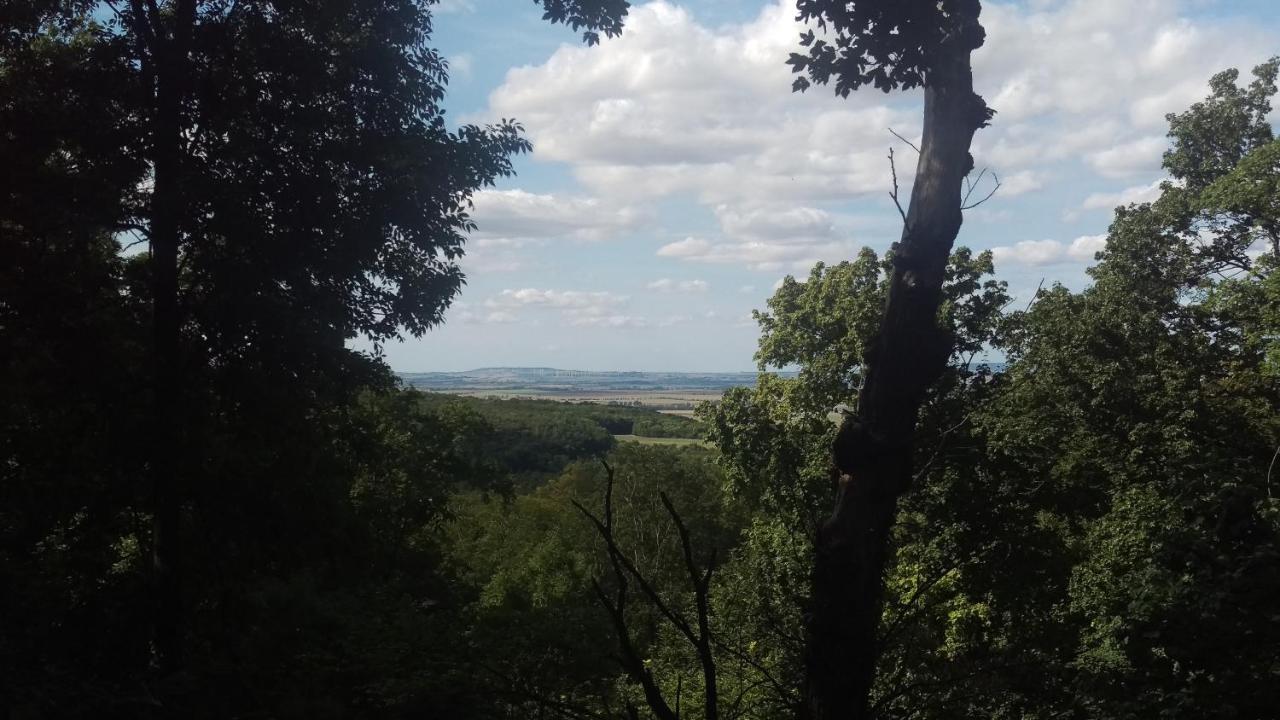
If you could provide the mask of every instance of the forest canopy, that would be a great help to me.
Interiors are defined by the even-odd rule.
[[[1118,207],[1082,290],[1051,283],[1016,303],[992,253],[957,245],[973,134],[998,118],[973,91],[968,56],[984,42],[977,1],[798,3],[797,14],[828,32],[804,34],[791,61],[798,89],[829,82],[837,93],[925,88],[927,126],[900,242],[784,277],[755,315],[757,379],[682,417],[621,405],[447,396],[404,388],[381,353],[382,344],[433,331],[462,290],[475,193],[514,173],[514,158],[531,148],[518,119],[453,125],[443,117],[449,63],[433,47],[433,6],[408,0],[174,0],[170,2],[12,2],[0,15],[0,526],[0,705],[10,718],[499,718],[764,720],[1022,718],[1268,720],[1280,705],[1280,148],[1271,123],[1280,59],[1209,77],[1203,99],[1167,117],[1166,179],[1151,200]],[[624,32],[628,2],[544,0],[544,20],[566,25],[589,45]],[[627,442],[616,436],[698,440],[678,445]]]

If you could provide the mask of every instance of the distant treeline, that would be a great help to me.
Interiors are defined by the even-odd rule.
[[[691,418],[664,414],[650,409],[580,402],[575,403],[546,400],[478,398],[438,393],[417,393],[424,409],[437,411],[448,406],[464,408],[482,417],[490,429],[483,443],[486,454],[501,465],[520,486],[536,484],[550,474],[557,473],[573,461],[604,455],[615,446],[614,435],[671,438],[702,438],[701,424]]]
[[[546,424],[553,419],[574,419],[587,420],[613,435],[634,435],[646,437],[702,438],[701,424],[689,417],[665,414],[652,409],[610,403],[574,402],[520,398],[480,398],[430,393],[424,393],[425,402],[439,402],[445,400],[461,401],[493,422],[502,421],[526,426]]]

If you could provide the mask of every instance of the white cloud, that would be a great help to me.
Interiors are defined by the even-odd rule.
[[[488,314],[484,317],[484,322],[489,323],[514,323],[518,321],[518,317],[509,312],[503,311],[495,311]]]
[[[474,68],[474,59],[472,55],[468,53],[461,53],[448,58],[449,69],[452,77],[461,78],[467,78],[471,76]]]
[[[478,227],[475,237],[481,242],[527,243],[532,239],[563,238],[587,241],[602,240],[631,231],[643,217],[642,213],[628,205],[612,204],[596,198],[531,193],[516,189],[512,190],[483,190],[475,194],[473,218]]]
[[[825,211],[810,207],[784,207],[769,205],[747,208],[722,204],[714,208],[724,236],[719,240],[691,237],[664,245],[657,251],[658,255],[692,262],[737,265],[742,265],[754,270],[807,270],[819,260],[837,261],[848,257],[856,250],[852,242],[840,240],[840,232],[832,215]]]
[[[476,10],[475,0],[439,0],[432,9],[433,12],[443,14],[473,14]]]
[[[626,301],[627,297],[604,291],[564,291],[549,289],[524,288],[520,289],[505,289],[497,296],[486,301],[485,306],[500,308],[504,307],[537,306],[564,309],[586,309],[620,305]]]
[[[793,95],[786,56],[795,49],[799,30],[792,5],[781,3],[766,7],[753,22],[716,28],[700,25],[688,11],[662,1],[632,7],[625,33],[594,48],[564,45],[541,65],[513,69],[489,100],[491,117],[519,117],[532,138],[536,158],[571,163],[579,179],[603,197],[688,193],[707,203],[830,199],[883,190],[889,182],[884,150],[893,141],[886,128],[918,124],[918,111],[882,105],[883,97],[871,92],[843,101],[823,92]]]
[[[1100,174],[1107,177],[1130,177],[1138,174],[1155,172],[1160,168],[1164,151],[1169,144],[1164,136],[1148,136],[1090,154],[1087,159],[1090,165]]]
[[[1067,0],[1022,6],[1012,3],[984,3],[982,20],[988,34],[984,46],[975,55],[975,83],[997,113],[993,127],[978,134],[974,151],[979,165],[991,164],[1007,172],[1052,162],[1084,159],[1088,168],[1107,177],[1127,177],[1159,170],[1166,113],[1179,112],[1205,95],[1208,76],[1226,67],[1250,68],[1274,52],[1274,42],[1265,27],[1220,20],[1189,20],[1182,14],[1191,8],[1186,0]]]
[[[1080,236],[1068,244],[1053,240],[1023,241],[1011,246],[1000,246],[992,248],[997,266],[1003,263],[1015,265],[1048,265],[1066,262],[1088,262],[1093,260],[1095,253],[1104,249],[1106,237],[1102,235]]]
[[[566,317],[570,325],[579,327],[616,328],[632,328],[647,327],[651,324],[644,318],[636,316],[617,314],[600,315],[568,313]]]
[[[1005,176],[999,176],[1000,185],[999,189],[993,197],[1013,197],[1041,189],[1044,185],[1041,173],[1029,170],[1024,170]],[[991,186],[987,185],[988,179],[984,177],[981,182],[977,183],[974,187],[970,202],[979,202],[990,192]],[[978,178],[975,176],[973,181],[977,182]]]
[[[622,306],[627,305],[628,297],[605,291],[588,291],[522,288],[504,290],[484,302],[484,306],[493,310],[481,320],[475,313],[470,316],[472,320],[493,323],[514,321],[513,309],[524,308],[547,310],[557,313],[564,324],[573,327],[620,328],[633,328],[648,327],[653,324],[644,317],[626,314]]]
[[[740,239],[809,239],[830,238],[836,236],[837,232],[832,216],[828,212],[810,207],[794,207],[760,206],[748,208],[737,207],[721,204],[714,209],[725,236]]]
[[[704,293],[709,289],[709,285],[706,281],[698,279],[693,280],[677,281],[667,278],[662,278],[647,284],[646,288],[666,293],[672,292],[693,293]]]
[[[754,270],[771,271],[783,269],[806,270],[819,260],[836,261],[852,256],[856,251],[852,243],[832,242],[790,242],[768,241],[714,242],[701,238],[689,237],[682,240],[664,245],[656,252],[659,256],[703,263],[742,265]]]
[[[801,95],[790,93],[791,73],[784,60],[798,45],[793,3],[780,0],[746,23],[710,27],[668,1],[633,6],[625,32],[593,48],[565,44],[540,64],[512,69],[490,98],[488,117],[518,117],[526,125],[539,159],[566,163],[596,200],[585,216],[598,218],[578,226],[576,206],[551,215],[554,231],[577,237],[607,237],[630,225],[625,211],[640,198],[674,195],[689,196],[716,212],[724,237],[706,259],[739,256],[758,268],[762,256],[819,257],[813,244],[837,242],[833,217],[821,206],[885,191],[890,183],[885,148],[899,144],[887,131],[891,126],[908,138],[919,135],[919,92],[886,96],[868,89],[841,100],[822,87]],[[1187,2],[1175,0],[1038,0],[1028,3],[984,3],[987,42],[975,57],[975,81],[997,114],[993,126],[978,133],[973,152],[979,167],[991,167],[1005,183],[993,202],[1046,188],[1051,163],[1067,163],[1107,177],[1135,177],[1159,168],[1165,112],[1180,111],[1204,94],[1207,77],[1222,67],[1250,67],[1268,56],[1274,44],[1264,28],[1184,18]],[[915,163],[899,161],[899,183],[908,188]],[[515,236],[520,225],[497,231]],[[791,247],[798,239],[810,244],[809,249]]]
[[[988,35],[984,47],[975,54],[975,83],[999,113],[997,122],[1015,122],[1056,113],[1090,118],[1090,122],[1116,118],[1145,127],[1161,128],[1165,112],[1180,111],[1203,94],[1208,75],[1220,68],[1255,64],[1266,58],[1274,43],[1263,26],[1231,26],[1223,22],[1191,22],[1181,14],[1189,4],[1175,0],[1068,0],[1027,10],[1015,4],[984,3],[982,21]]]
[[[1159,197],[1162,180],[1148,184],[1129,187],[1114,193],[1092,193],[1084,200],[1082,207],[1087,210],[1092,209],[1100,209],[1111,210],[1117,207],[1138,203],[1151,202]]]
[[[469,324],[507,324],[519,322],[519,318],[513,313],[499,310],[486,313],[478,313],[468,309],[460,309],[457,313],[453,315],[458,321]]]

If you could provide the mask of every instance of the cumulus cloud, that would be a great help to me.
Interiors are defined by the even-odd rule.
[[[1013,173],[1006,176],[999,176],[1000,185],[996,196],[1005,197],[1013,197],[1041,189],[1044,185],[1042,174],[1034,171],[1026,170]],[[987,179],[983,178],[983,182],[976,184],[970,202],[978,202],[990,192],[990,188],[984,185]]]
[[[469,324],[509,324],[518,322],[519,318],[511,312],[498,310],[485,313],[480,313],[467,309],[462,309],[453,316],[461,322]]]
[[[1023,241],[1011,246],[1000,246],[992,248],[997,266],[1003,263],[1035,266],[1048,265],[1066,262],[1087,262],[1093,260],[1095,253],[1102,251],[1105,247],[1106,239],[1104,235],[1080,236],[1068,244],[1052,240]]]
[[[688,237],[682,240],[664,245],[656,252],[659,256],[704,263],[742,265],[754,270],[770,271],[784,269],[805,270],[820,260],[830,261],[848,258],[857,251],[851,243],[833,242],[771,242],[765,241],[713,242],[704,238]]]
[[[1157,181],[1153,183],[1129,187],[1114,193],[1092,193],[1084,200],[1082,207],[1087,210],[1092,209],[1100,209],[1111,210],[1117,207],[1138,203],[1151,202],[1159,198],[1161,181]]]
[[[579,179],[601,195],[689,193],[707,203],[813,198],[840,198],[883,189],[888,175],[883,151],[889,142],[888,126],[918,123],[918,110],[883,105],[883,97],[868,93],[843,101],[821,92],[797,95],[790,92],[791,74],[784,60],[795,48],[799,31],[791,4],[771,4],[752,22],[716,28],[701,25],[687,10],[662,1],[633,7],[625,33],[594,48],[563,46],[542,65],[513,69],[491,97],[490,115],[520,118],[528,130],[539,158],[570,163]]]
[[[563,291],[551,289],[524,288],[520,289],[505,289],[497,296],[485,301],[488,307],[505,307],[536,306],[565,309],[586,309],[620,305],[627,300],[626,296],[619,295],[605,291]]]
[[[453,77],[467,78],[471,76],[474,68],[474,59],[472,55],[468,53],[461,53],[448,58],[449,69]]]
[[[1169,143],[1164,136],[1148,136],[1092,153],[1087,158],[1090,165],[1100,174],[1107,177],[1128,177],[1138,174],[1155,172],[1161,167],[1163,153]]]
[[[810,207],[784,207],[770,205],[748,208],[721,204],[714,209],[724,237],[715,240],[691,237],[664,245],[656,252],[660,256],[692,262],[737,265],[743,265],[753,270],[807,269],[819,260],[837,260],[847,258],[854,249],[852,242],[841,240],[833,216],[828,212]]]
[[[709,289],[709,285],[706,281],[698,279],[692,280],[678,281],[667,278],[661,278],[647,284],[646,288],[665,293],[673,292],[692,293],[704,293]]]
[[[1192,23],[1181,15],[1191,4],[1174,0],[1071,0],[1028,7],[1012,4],[984,3],[983,23],[988,35],[984,47],[975,54],[975,83],[1005,123],[1057,114],[1067,119],[1086,117],[1093,121],[1117,121],[1136,128],[1161,129],[1164,113],[1180,111],[1203,95],[1208,69],[1253,65],[1265,58],[1273,45],[1265,28],[1209,22]]]
[[[513,69],[491,97],[490,115],[522,118],[540,158],[568,163],[580,181],[602,198],[688,194],[713,207],[724,204],[745,224],[758,205],[783,202],[825,203],[884,191],[888,181],[884,150],[892,143],[889,126],[910,137],[919,133],[918,93],[888,96],[864,91],[841,101],[821,87],[803,95],[791,94],[787,54],[795,50],[799,29],[790,1],[770,5],[750,22],[713,28],[699,22],[689,11],[664,1],[634,6],[625,33],[594,48],[564,45],[542,64]],[[1005,182],[1005,198],[1042,188],[1044,163],[1074,162],[1107,177],[1127,177],[1159,168],[1164,113],[1181,110],[1204,94],[1206,77],[1217,68],[1255,65],[1274,48],[1265,28],[1186,20],[1187,3],[1173,0],[1065,0],[1061,2],[984,4],[983,20],[989,38],[974,60],[978,88],[999,113],[993,126],[980,132],[974,154],[980,167],[989,165]],[[900,164],[900,182],[909,183],[910,162]]]
[[[596,198],[532,193],[515,189],[511,190],[483,190],[475,194],[472,216],[478,227],[477,242],[524,244],[536,239],[563,238],[587,241],[602,240],[631,231],[644,216],[633,206],[612,204]]]
[[[477,313],[468,315],[471,320],[493,323],[514,321],[512,310],[522,308],[555,313],[565,325],[573,327],[618,328],[633,328],[648,327],[653,324],[647,318],[626,313],[627,296],[604,291],[590,291],[523,288],[504,290],[484,302],[484,306],[492,311],[485,317]]]
[[[631,328],[648,327],[651,323],[643,317],[619,314],[608,314],[570,313],[566,315],[570,325],[577,327],[615,328]]]

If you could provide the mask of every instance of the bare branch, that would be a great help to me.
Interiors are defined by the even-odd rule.
[[[795,696],[764,666],[746,653],[725,643],[717,638],[713,640],[717,647],[731,656],[755,670],[771,686],[778,697],[784,704],[791,705],[795,704]]]
[[[920,149],[913,143],[898,133],[890,127],[888,131],[901,141],[906,144],[914,150],[920,155]]]
[[[493,676],[507,688],[506,692],[518,697],[524,698],[567,718],[585,718],[591,720],[607,720],[604,715],[585,707],[547,696],[534,687],[519,679],[508,675],[495,667],[482,662],[478,666]]]
[[[625,615],[629,574],[635,577],[644,592],[665,616],[692,640],[692,632],[682,618],[671,611],[617,545],[613,532],[614,515],[612,506],[615,475],[613,468],[601,457],[606,474],[604,521],[599,520],[575,499],[571,502],[595,527],[605,542],[617,585],[617,600],[612,602],[596,579],[591,582],[601,605],[609,615],[617,635],[623,669],[632,680],[641,685],[651,711],[661,720],[679,720],[678,716],[671,708],[632,642]],[[632,708],[628,708],[634,718],[639,715]]]
[[[665,492],[659,492],[659,498],[676,526],[680,539],[689,578],[694,591],[698,617],[698,636],[694,644],[703,670],[705,703],[704,714],[706,720],[716,720],[718,716],[717,670],[712,650],[709,617],[709,587],[714,565],[714,549],[705,571],[700,574],[693,556],[692,545],[688,529]]]
[[[610,526],[602,522],[575,500],[571,503],[596,527],[597,533],[605,542],[612,561],[635,579],[643,592],[660,612],[696,647],[697,642],[696,635],[687,620],[664,602],[659,594],[634,564],[621,550],[617,544]],[[611,517],[611,510],[606,510],[606,517]]]
[[[976,179],[972,181],[969,180],[969,175],[965,175],[966,193],[962,199],[961,203],[962,207],[967,204],[970,197],[973,191],[980,182],[987,172],[988,168],[983,168]]]
[[[1045,279],[1042,277],[1040,280],[1036,290],[1033,294],[1027,306],[1024,310],[1024,312],[1028,312],[1032,307],[1039,296]]]
[[[888,156],[892,177],[892,190],[889,195],[893,200],[903,221],[904,226],[908,224],[907,215],[902,206],[899,200],[899,187],[896,172],[896,167],[894,159],[894,151],[890,147]]]
[[[1277,458],[1280,458],[1280,447],[1278,445],[1269,465],[1266,477],[1266,490],[1268,499],[1272,498],[1271,482],[1272,472],[1276,464]]]
[[[982,199],[974,203],[962,205],[961,210],[969,210],[977,207],[991,199],[1001,186],[998,176],[993,171],[992,176],[994,181],[994,185],[990,192]],[[975,180],[974,187],[978,184]]]

